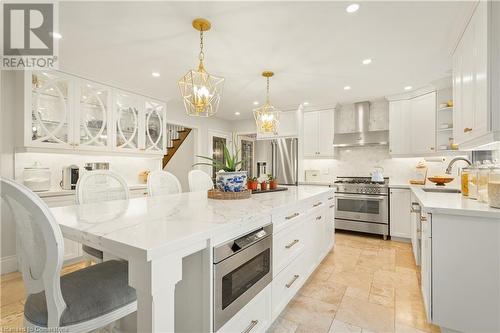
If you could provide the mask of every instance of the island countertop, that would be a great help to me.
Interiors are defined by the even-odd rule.
[[[65,237],[91,245],[98,245],[104,249],[118,249],[122,253],[150,258],[158,254],[176,250],[189,243],[211,238],[221,233],[228,232],[233,228],[251,227],[258,221],[271,222],[271,214],[284,209],[292,208],[300,202],[333,192],[331,188],[314,186],[289,187],[287,191],[253,194],[250,199],[238,200],[218,200],[208,199],[206,192],[193,192],[164,196],[140,198],[52,208],[51,210]]]

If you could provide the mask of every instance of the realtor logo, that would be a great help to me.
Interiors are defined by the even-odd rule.
[[[55,68],[57,61],[55,50],[56,43],[53,34],[55,26],[55,3],[3,3],[3,36],[2,69],[50,69]]]

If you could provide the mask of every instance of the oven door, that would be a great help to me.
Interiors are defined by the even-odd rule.
[[[254,297],[270,283],[272,279],[272,235],[267,237],[230,257],[214,265],[214,333],[219,329]]]
[[[336,193],[336,199],[335,218],[349,220],[363,221],[387,224],[389,219],[388,204],[388,197],[381,195],[370,195],[354,194]]]

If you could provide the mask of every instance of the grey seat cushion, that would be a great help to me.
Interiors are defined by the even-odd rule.
[[[82,245],[82,250],[88,254],[94,257],[99,259],[103,259],[103,251],[101,251],[99,250],[86,245]]]
[[[111,312],[135,301],[136,301],[136,290],[128,285],[128,263],[123,261],[118,261],[112,260],[85,268],[66,275],[61,277],[61,288],[62,294],[67,306],[60,319],[60,326],[67,326],[90,320]],[[47,327],[47,310],[45,298],[45,292],[41,292],[29,296],[25,304],[24,314],[26,319],[33,324],[43,327]]]

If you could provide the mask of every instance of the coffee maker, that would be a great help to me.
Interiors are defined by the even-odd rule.
[[[67,190],[72,190],[76,189],[76,185],[78,181],[79,177],[79,167],[76,165],[70,165],[62,168],[62,179],[60,185],[62,189]]]

